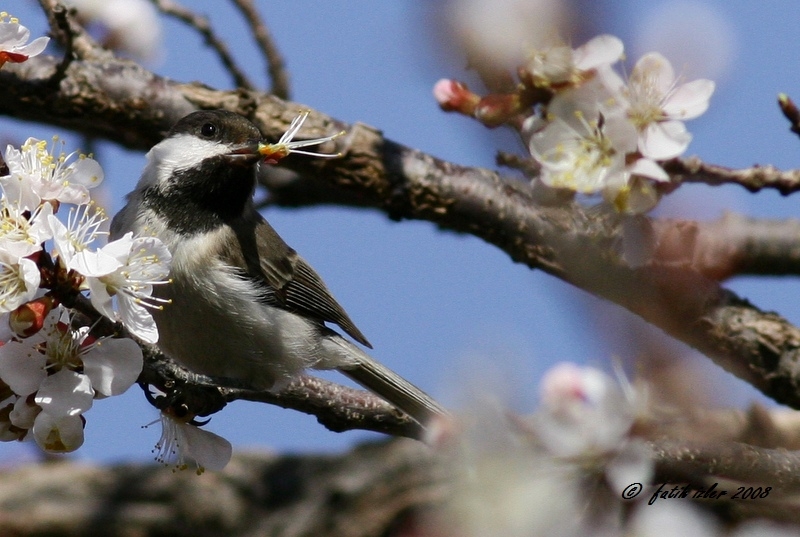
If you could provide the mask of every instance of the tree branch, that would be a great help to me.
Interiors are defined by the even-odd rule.
[[[673,183],[677,185],[683,182],[702,183],[713,186],[728,184],[737,184],[752,192],[756,192],[766,188],[777,189],[783,196],[800,190],[800,170],[794,170],[782,171],[770,165],[762,166],[755,166],[751,168],[737,170],[722,166],[705,163],[696,157],[690,157],[670,160],[664,164],[664,169],[670,174]]]
[[[235,86],[248,89],[256,89],[244,72],[238,65],[230,52],[226,43],[216,35],[208,19],[170,0],[151,0],[156,7],[163,13],[173,17],[198,31],[204,39],[206,44],[214,50],[225,68],[231,76]]]
[[[189,372],[151,346],[145,346],[145,368],[139,378],[140,384],[156,386],[163,391],[175,392],[177,399],[174,403],[183,404],[195,414],[205,416],[221,410],[229,401],[242,400],[267,403],[294,410],[315,416],[320,424],[334,432],[341,432],[358,429],[417,439],[422,439],[424,431],[421,425],[380,398],[366,391],[350,388],[308,375],[302,375],[278,392],[252,390],[242,387],[231,387],[228,380],[211,378]]]
[[[630,268],[621,257],[624,219],[616,215],[586,209],[574,203],[548,207],[538,203],[528,185],[484,169],[460,167],[383,138],[378,131],[360,124],[347,128],[348,134],[336,140],[345,156],[337,160],[285,158],[285,166],[299,174],[310,185],[322,184],[339,191],[338,199],[381,210],[394,219],[428,220],[442,228],[475,235],[505,251],[513,260],[542,270],[591,293],[617,303],[714,359],[717,363],[780,402],[800,409],[800,379],[793,365],[800,354],[800,331],[777,314],[763,312],[692,268],[677,264],[652,264]],[[35,58],[18,67],[0,72],[0,113],[62,126],[109,139],[130,147],[151,147],[171,123],[195,108],[227,108],[251,118],[267,136],[277,138],[299,108],[271,96],[249,92],[215,91],[204,86],[181,84],[155,76],[131,62],[73,62],[56,92],[39,83],[54,70],[53,58]],[[306,126],[327,133],[348,127],[321,114],[313,113]],[[292,204],[285,196],[281,202]]]
[[[261,18],[252,0],[233,0],[233,4],[237,7],[250,27],[256,42],[262,53],[267,64],[268,75],[272,82],[269,92],[282,99],[288,99],[290,95],[289,77],[284,60],[272,38],[268,29]]]

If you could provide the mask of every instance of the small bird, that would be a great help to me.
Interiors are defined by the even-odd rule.
[[[154,294],[165,301],[163,308],[153,312],[159,335],[159,348],[167,355],[196,373],[223,379],[234,379],[258,389],[278,389],[306,369],[337,369],[423,424],[434,416],[448,414],[434,399],[365,353],[359,347],[326,325],[332,322],[361,345],[372,347],[310,265],[284,242],[253,205],[258,161],[283,156],[289,152],[315,154],[293,149],[329,140],[336,136],[310,141],[290,142],[306,116],[298,117],[278,144],[264,144],[259,129],[247,119],[230,111],[196,111],[179,120],[162,140],[147,153],[147,164],[134,191],[127,196],[127,204],[112,220],[111,239],[127,234],[158,237],[173,255],[169,283],[155,288]]]

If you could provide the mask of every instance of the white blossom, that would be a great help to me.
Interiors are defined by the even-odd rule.
[[[40,205],[26,215],[24,209],[18,204],[4,196],[0,201],[0,249],[16,257],[26,257],[42,249],[42,244],[51,238],[52,234],[47,218],[52,215],[52,206],[48,204]]]
[[[175,469],[183,470],[189,467],[188,461],[193,461],[196,465],[198,475],[207,469],[214,470],[222,470],[228,463],[232,455],[232,447],[230,443],[220,436],[189,423],[186,419],[177,417],[168,411],[162,411],[160,415],[160,422],[162,426],[161,436],[154,449],[157,461],[167,465],[174,465]]]
[[[88,278],[91,300],[96,309],[105,316],[123,323],[130,332],[148,343],[156,343],[158,339],[157,328],[148,308],[162,308],[165,301],[153,296],[153,286],[170,283],[167,278],[170,269],[171,255],[166,246],[156,237],[133,237],[131,232],[124,236],[104,246],[101,251],[116,262],[118,268],[107,273]],[[112,300],[116,295],[118,310],[114,310]]]
[[[34,298],[38,289],[41,279],[40,273],[36,263],[27,258],[20,258],[0,249],[0,313],[12,311],[22,304]]]
[[[39,54],[44,50],[49,41],[49,37],[40,37],[29,43],[30,33],[29,29],[24,26],[20,25],[18,19],[11,17],[5,12],[0,12],[0,68],[5,62],[19,63]]]
[[[600,35],[574,50],[568,45],[559,42],[548,47],[542,47],[531,52],[526,68],[536,86],[546,88],[556,89],[578,85],[590,78],[592,72],[609,66],[616,62],[622,57],[624,49],[623,43],[619,38],[609,35]]]
[[[636,149],[636,132],[632,125],[620,115],[605,116],[599,108],[589,110],[573,109],[571,113],[567,112],[553,115],[549,121],[534,119],[528,122],[527,128],[531,130],[529,146],[532,155],[542,166],[540,178],[543,183],[552,187],[565,188],[584,193],[600,192],[607,184],[626,183],[628,175],[626,155]]]
[[[81,415],[53,415],[46,412],[41,412],[36,417],[32,430],[35,441],[43,450],[53,453],[68,453],[77,450],[84,443],[84,423]]]
[[[29,138],[19,150],[9,145],[5,153],[5,160],[9,170],[9,175],[0,178],[0,184],[9,199],[19,203],[23,209],[33,210],[44,200],[56,200],[63,203],[84,204],[90,201],[89,190],[99,185],[104,177],[103,170],[95,160],[77,152],[67,154],[62,151],[55,152],[59,141],[55,137],[52,146],[48,151],[47,142]]]
[[[637,399],[632,389],[625,391],[612,379],[600,370],[588,367],[580,367],[570,363],[560,363],[547,371],[540,384],[541,407],[533,417],[532,425],[538,439],[553,456],[563,459],[582,457],[588,460],[600,460],[609,486],[618,494],[631,482],[648,482],[653,470],[650,451],[642,441],[628,437],[637,413]]]
[[[66,225],[54,216],[49,216],[48,221],[52,230],[55,249],[62,265],[68,269],[76,271],[82,275],[88,277],[105,275],[119,268],[121,264],[116,258],[102,249],[93,249],[94,242],[101,236],[107,235],[107,232],[101,231],[101,227],[107,219],[103,211],[89,204],[76,208],[71,208],[69,214]]]
[[[640,152],[647,158],[662,160],[680,156],[686,149],[691,139],[691,134],[687,131],[683,121],[697,117],[707,110],[710,98],[716,86],[713,81],[702,79],[680,84],[669,61],[658,53],[651,53],[642,57],[635,65],[630,75],[627,87],[622,92],[626,100],[626,111],[630,120],[636,127],[639,133],[638,146]]]
[[[580,367],[571,363],[560,363],[549,370],[542,379],[540,386],[541,409],[536,418],[536,431],[547,449],[553,453],[568,457],[590,451],[604,452],[616,448],[632,426],[635,415],[634,409],[623,393],[610,377],[601,371],[590,367]]]
[[[142,352],[138,345],[130,339],[94,339],[89,334],[89,327],[71,328],[71,317],[65,309],[59,307],[48,314],[40,331],[22,341],[13,340],[0,347],[0,378],[19,397],[9,415],[11,424],[22,429],[31,428],[35,441],[46,451],[63,452],[75,450],[83,443],[83,413],[92,407],[94,399],[123,393],[135,382],[141,372],[143,364]],[[32,396],[33,404],[27,399]]]

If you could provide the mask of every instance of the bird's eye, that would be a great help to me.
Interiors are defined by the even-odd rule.
[[[201,135],[207,138],[211,138],[216,135],[217,131],[217,127],[212,123],[206,123],[200,128]]]

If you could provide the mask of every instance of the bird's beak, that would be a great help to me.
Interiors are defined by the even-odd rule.
[[[247,142],[235,148],[230,152],[223,155],[223,156],[228,163],[235,166],[251,166],[264,157],[258,152],[259,146],[259,141],[253,141],[251,142]]]

